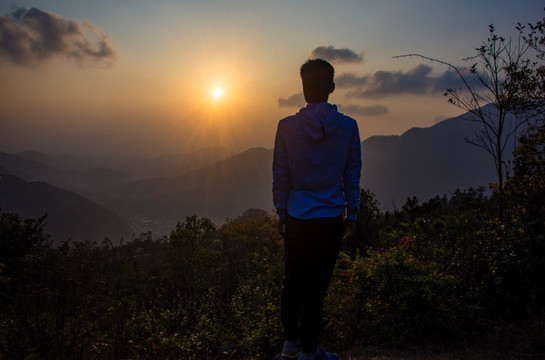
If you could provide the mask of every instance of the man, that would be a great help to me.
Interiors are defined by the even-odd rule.
[[[281,315],[285,333],[285,340],[282,355],[286,359],[313,360],[337,360],[338,355],[323,351],[319,346],[323,303],[339,251],[341,240],[354,234],[359,203],[359,184],[361,168],[361,155],[359,131],[355,120],[338,112],[336,106],[328,103],[329,96],[335,89],[333,67],[327,61],[317,59],[307,61],[300,69],[304,95],[307,105],[294,115],[279,121],[275,142],[273,165],[273,201],[279,217],[278,230],[285,238],[285,275],[282,288]]]

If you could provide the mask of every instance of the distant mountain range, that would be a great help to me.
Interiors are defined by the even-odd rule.
[[[107,237],[116,243],[122,238],[130,240],[134,231],[126,220],[107,209],[85,198],[70,191],[64,190],[43,182],[27,182],[11,175],[0,175],[0,208],[3,212],[19,214],[23,219],[32,218],[38,218],[46,214],[46,231],[51,234],[55,244],[59,245],[62,241],[71,240],[79,241],[92,240],[101,241]]]
[[[4,211],[13,211],[27,217],[39,217],[43,211],[49,213],[49,231],[60,237],[102,237],[108,234],[127,234],[129,223],[133,234],[150,230],[156,235],[168,234],[175,226],[177,221],[194,214],[210,218],[219,225],[229,218],[235,218],[251,207],[273,212],[271,196],[273,149],[255,148],[236,155],[223,148],[202,150],[194,153],[145,159],[124,159],[117,163],[97,164],[93,161],[66,156],[52,156],[30,151],[18,154],[0,153],[0,174],[5,174],[0,181],[0,208]],[[497,180],[492,157],[482,149],[467,143],[464,139],[473,135],[480,125],[458,117],[443,121],[431,127],[410,129],[400,136],[374,136],[362,142],[362,186],[375,193],[383,209],[401,208],[408,197],[416,196],[422,202],[436,195],[449,194],[457,189],[484,186]],[[80,223],[66,214],[76,210],[89,224]],[[510,160],[512,147],[506,150]],[[119,223],[118,229],[112,223]]]
[[[362,186],[374,192],[384,208],[393,209],[400,208],[406,201],[408,197],[416,196],[420,201],[425,201],[436,195],[450,194],[457,189],[477,188],[481,186],[488,187],[489,183],[498,181],[492,156],[481,148],[466,142],[465,138],[472,138],[481,125],[476,122],[464,120],[460,117],[448,119],[428,128],[412,128],[400,136],[376,136],[366,139],[362,144],[362,157],[363,163]],[[504,161],[511,161],[515,144],[511,141],[507,143]]]
[[[261,148],[254,148],[224,160],[187,173],[178,177],[145,179],[120,185],[103,193],[106,197],[101,200],[104,205],[129,218],[139,223],[143,221],[147,224],[147,228],[162,232],[173,229],[177,221],[194,214],[211,218],[216,223],[223,223],[228,218],[235,218],[247,209],[256,208],[272,211],[273,207],[271,198],[272,170],[272,151]]]

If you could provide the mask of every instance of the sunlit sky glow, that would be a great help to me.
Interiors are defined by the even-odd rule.
[[[214,98],[218,99],[222,97],[223,93],[223,89],[222,91],[221,87],[216,87],[213,92],[212,94]]]
[[[7,31],[25,35],[18,40],[16,50],[0,38],[0,150],[12,153],[30,149],[51,153],[100,156],[153,155],[191,151],[203,147],[226,147],[236,152],[259,146],[272,149],[276,125],[279,119],[295,112],[304,104],[298,71],[301,64],[310,57],[329,57],[336,70],[337,89],[329,100],[358,120],[362,139],[375,135],[400,134],[414,126],[430,126],[439,121],[460,114],[442,95],[446,69],[415,59],[392,59],[396,54],[419,53],[459,65],[488,36],[488,24],[494,24],[500,34],[514,35],[516,23],[534,23],[544,17],[544,2],[540,0],[516,0],[444,1],[431,0],[275,1],[214,1],[134,0],[104,1],[49,0],[24,2],[0,1],[0,30],[4,39]],[[34,7],[60,24],[76,26],[79,32],[69,32],[56,28],[59,47],[32,52],[25,45],[40,38],[33,13],[24,9]],[[388,88],[387,81],[398,85]]]

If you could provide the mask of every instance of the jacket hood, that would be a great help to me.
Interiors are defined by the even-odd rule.
[[[337,110],[337,106],[324,102],[325,103],[313,104],[309,104],[304,108],[303,108],[295,115],[301,120],[300,127],[313,141],[318,141],[329,137],[340,124],[339,119],[340,114]]]

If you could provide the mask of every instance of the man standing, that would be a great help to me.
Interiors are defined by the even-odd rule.
[[[340,247],[341,240],[354,234],[359,203],[359,186],[361,167],[361,150],[358,126],[355,120],[337,111],[337,106],[328,103],[329,96],[334,90],[334,68],[326,60],[316,59],[307,61],[300,69],[306,106],[295,115],[287,117],[279,122],[275,142],[273,165],[273,201],[279,217],[278,230],[285,238],[285,275],[282,288],[281,315],[285,333],[285,340],[282,355],[286,359],[313,360],[337,360],[338,355],[323,351],[319,346],[323,304]]]

